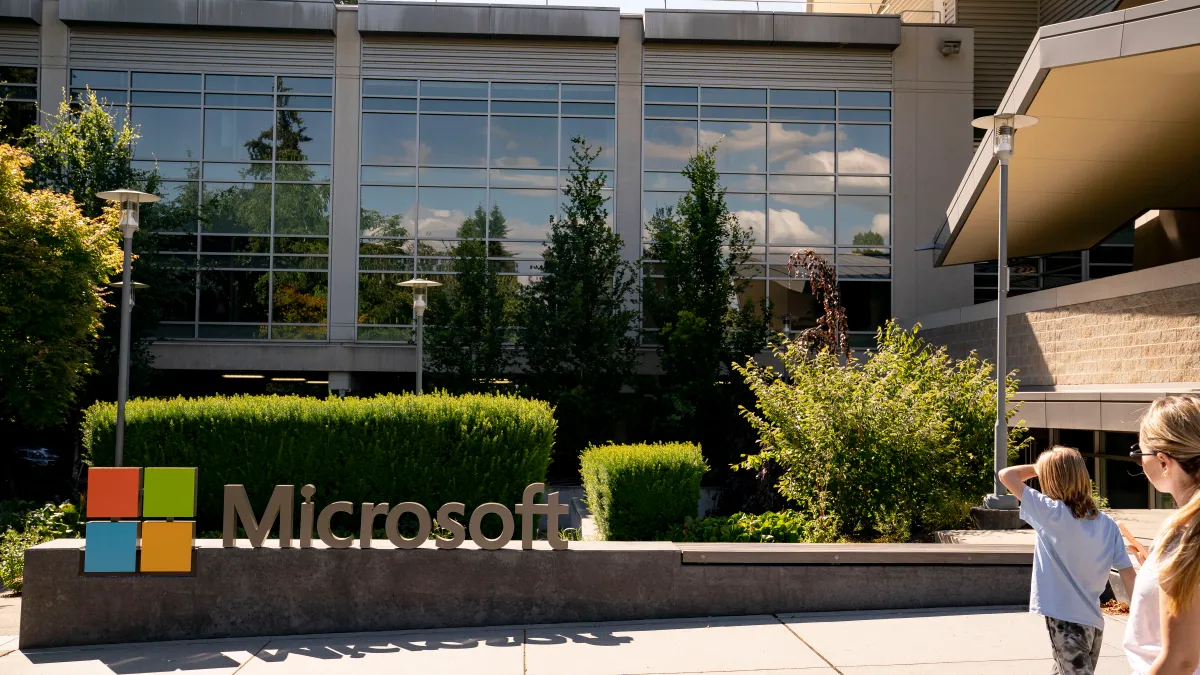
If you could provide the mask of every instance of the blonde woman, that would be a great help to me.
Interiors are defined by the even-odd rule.
[[[1144,472],[1157,490],[1170,494],[1181,508],[1167,521],[1137,576],[1124,644],[1130,664],[1138,675],[1200,675],[1200,496],[1200,396],[1184,395],[1158,398],[1143,417],[1138,444],[1130,455],[1140,458]]]
[[[1132,585],[1134,572],[1119,527],[1111,518],[1101,513],[1092,497],[1091,484],[1083,458],[1076,449],[1058,446],[1041,453],[1036,464],[1006,468],[999,473],[1000,481],[1021,500],[1020,515],[1036,532],[1035,552],[1029,611],[1045,617],[1055,665],[1053,673],[1065,675],[1093,675],[1099,659],[1104,625],[1099,599],[1106,587],[1111,568],[1118,569],[1126,583]],[[1032,477],[1038,477],[1042,492],[1023,484]]]

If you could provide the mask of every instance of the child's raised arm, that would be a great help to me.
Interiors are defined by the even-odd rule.
[[[1019,466],[1007,467],[999,472],[998,477],[1001,483],[1014,495],[1020,500],[1022,496],[1025,481],[1037,476],[1036,465],[1017,465]]]

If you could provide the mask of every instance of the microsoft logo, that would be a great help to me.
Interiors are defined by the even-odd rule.
[[[156,468],[112,468],[90,467],[88,471],[84,565],[84,573],[191,573],[196,523],[192,520],[180,521],[174,518],[195,518],[197,469],[172,467]]]

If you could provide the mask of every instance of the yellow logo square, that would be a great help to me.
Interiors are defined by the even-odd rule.
[[[140,566],[140,572],[157,572],[190,573],[192,566],[192,547],[195,523],[190,521],[146,521],[141,524],[141,536],[142,540]]]

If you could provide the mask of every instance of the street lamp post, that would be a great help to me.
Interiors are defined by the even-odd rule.
[[[994,491],[984,498],[984,507],[992,509],[1018,509],[1018,502],[1015,496],[1008,493],[999,480],[999,471],[1007,466],[1008,446],[1007,407],[1005,391],[1007,373],[1006,358],[1006,299],[1009,288],[1009,275],[1007,245],[1008,190],[1009,163],[1014,151],[1016,130],[1036,124],[1038,119],[1031,116],[1007,113],[977,118],[971,123],[974,127],[992,131],[993,153],[1000,165],[997,277],[997,334],[996,368],[997,386],[996,419],[994,430]]]
[[[151,203],[159,200],[159,196],[128,189],[120,189],[98,193],[97,197],[120,204],[120,227],[123,235],[124,251],[121,287],[121,317],[115,455],[115,466],[122,467],[124,436],[125,408],[128,395],[129,368],[131,332],[131,312],[133,300],[133,284],[131,278],[132,250],[132,237],[139,227],[139,215],[140,203]]]
[[[423,377],[423,318],[427,305],[427,293],[429,288],[441,286],[441,283],[425,279],[413,277],[415,278],[397,284],[402,287],[411,288],[414,294],[413,306],[416,317],[416,384],[415,389],[417,394],[421,394],[423,387],[422,381]]]

